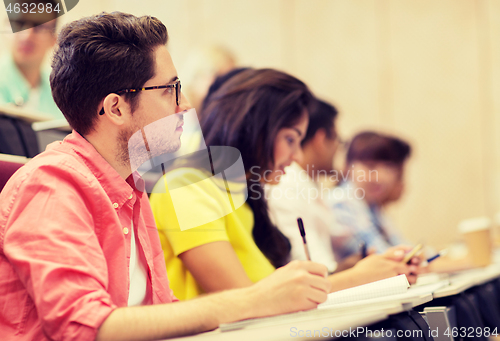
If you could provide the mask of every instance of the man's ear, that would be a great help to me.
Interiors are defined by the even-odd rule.
[[[121,125],[125,124],[129,117],[130,111],[130,107],[122,97],[116,94],[112,93],[104,97],[103,104],[104,116],[111,121],[114,125]]]

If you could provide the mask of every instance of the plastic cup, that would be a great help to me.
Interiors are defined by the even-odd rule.
[[[458,228],[464,239],[467,245],[473,264],[478,267],[483,267],[489,265],[492,259],[492,235],[491,231],[492,221],[487,217],[480,217],[477,218],[465,220],[459,223]]]

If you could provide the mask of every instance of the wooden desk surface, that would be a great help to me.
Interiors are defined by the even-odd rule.
[[[172,339],[174,340],[215,341],[236,340],[240,341],[255,340],[273,341],[278,340],[304,340],[340,337],[339,333],[344,330],[348,331],[355,330],[366,331],[366,326],[385,320],[391,315],[409,310],[416,306],[429,302],[434,298],[455,295],[474,286],[483,284],[496,278],[500,277],[500,264],[495,264],[485,268],[469,270],[451,276],[449,285],[439,287],[438,283],[427,287],[420,290],[416,290],[410,295],[406,294],[390,296],[384,298],[361,301],[351,305],[341,304],[327,308],[265,318],[237,322],[229,325],[235,330],[222,331],[221,327],[213,331],[187,337]]]
[[[432,300],[432,293],[427,293],[410,298],[389,300],[374,305],[368,302],[347,308],[343,305],[334,306],[330,308],[320,309],[260,319],[239,322],[231,324],[234,329],[241,325],[240,329],[225,331],[219,329],[193,336],[174,339],[175,340],[236,340],[240,341],[247,340],[281,340],[288,339],[292,340],[315,339],[304,334],[309,331],[320,338],[330,337],[335,338],[344,330],[354,330],[386,319],[391,315],[406,311],[418,305],[426,303]],[[303,332],[303,338],[298,334]]]
[[[279,340],[310,340],[315,338],[307,337],[307,331],[319,339],[331,336],[335,338],[335,330],[338,333],[343,330],[349,331],[349,328],[354,329],[375,323],[386,319],[389,315],[380,311],[378,312],[363,312],[355,314],[336,315],[328,317],[318,318],[307,321],[303,321],[299,320],[295,321],[290,320],[283,324],[262,326],[258,328],[248,328],[232,331],[223,332],[219,329],[211,332],[202,333],[194,336],[172,339],[175,340],[185,340],[212,341],[210,340],[233,341],[260,340],[264,341]]]
[[[35,122],[41,122],[53,120],[49,115],[44,115],[44,114],[9,105],[0,105],[0,115],[2,115],[17,118],[26,121],[30,123]]]
[[[500,264],[493,264],[485,268],[468,270],[455,274],[450,277],[451,284],[448,286],[438,290],[434,292],[433,297],[435,298],[446,297],[456,295],[472,287],[483,284],[496,278],[500,276]]]

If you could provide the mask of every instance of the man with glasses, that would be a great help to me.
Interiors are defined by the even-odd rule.
[[[55,119],[64,117],[53,101],[49,81],[49,72],[43,68],[43,60],[56,42],[56,18],[58,14],[55,1],[48,0],[26,1],[17,0],[15,1],[6,1],[11,5],[8,15],[11,28],[14,33],[7,38],[11,38],[11,49],[0,57],[0,104],[12,103],[17,106],[49,115]]]
[[[55,101],[74,130],[61,142],[56,142],[27,164],[11,178],[0,195],[0,333],[3,339],[34,340],[84,340],[105,339],[150,340],[195,333],[216,328],[219,324],[248,318],[266,316],[309,309],[326,300],[330,285],[326,279],[327,269],[322,265],[310,262],[294,262],[277,270],[274,274],[252,286],[204,296],[190,301],[173,303],[176,299],[169,288],[163,253],[151,209],[141,180],[137,178],[132,165],[139,165],[160,154],[171,153],[179,148],[184,114],[191,106],[182,93],[176,70],[166,46],[168,36],[165,26],[157,19],[149,16],[139,17],[116,12],[77,20],[62,29],[53,62],[50,80]]]

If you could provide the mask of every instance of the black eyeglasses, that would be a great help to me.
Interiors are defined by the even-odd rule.
[[[145,87],[141,88],[123,89],[116,92],[115,93],[119,95],[126,93],[133,93],[141,91],[149,90],[162,89],[174,88],[176,91],[176,105],[178,106],[180,105],[181,97],[181,84],[180,79],[175,79],[174,83],[165,85]],[[104,115],[104,109],[102,109],[99,113],[99,115]]]
[[[125,89],[115,92],[118,94],[128,93],[132,93],[140,91],[151,90],[160,89],[175,88],[176,92],[176,104],[180,106],[181,92],[181,83],[179,79],[177,79],[171,84],[158,86],[154,86],[139,88]]]

